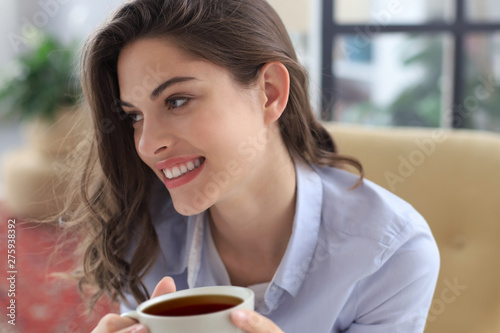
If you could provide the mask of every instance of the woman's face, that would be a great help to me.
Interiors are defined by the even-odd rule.
[[[138,155],[156,174],[169,190],[176,210],[183,215],[192,215],[200,212],[219,202],[240,196],[244,188],[251,186],[265,170],[265,160],[272,157],[269,144],[272,134],[264,122],[262,89],[257,85],[247,88],[238,87],[225,69],[206,61],[194,58],[168,41],[160,39],[141,39],[127,46],[121,51],[118,61],[118,74],[120,93],[120,103],[133,122],[135,144]]]

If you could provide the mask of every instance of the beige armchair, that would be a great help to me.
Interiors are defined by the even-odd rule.
[[[428,221],[438,244],[441,256],[441,271],[427,322],[426,333],[500,333],[500,135],[466,130],[456,130],[394,128],[372,129],[331,124],[326,124],[337,143],[340,153],[358,157],[364,166],[367,178],[386,188],[411,203]]]

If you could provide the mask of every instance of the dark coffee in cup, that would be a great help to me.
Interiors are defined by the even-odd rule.
[[[241,298],[232,296],[222,295],[194,295],[192,296],[186,296],[168,300],[147,307],[142,311],[146,314],[160,316],[184,316],[201,315],[225,310],[233,307],[243,302]]]

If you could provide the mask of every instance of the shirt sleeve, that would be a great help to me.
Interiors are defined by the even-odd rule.
[[[385,333],[390,332],[419,333],[424,331],[426,320],[436,285],[440,265],[439,252],[435,241],[423,218],[421,223],[407,225],[389,246],[382,257],[380,269],[373,274],[359,281],[355,289],[356,309],[356,318],[345,333]]]

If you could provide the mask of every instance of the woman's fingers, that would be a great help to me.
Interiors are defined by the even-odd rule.
[[[124,329],[117,332],[115,333],[149,333],[149,330],[144,326],[140,324],[137,324],[130,327]]]
[[[100,320],[96,328],[91,333],[126,333],[132,332],[137,333],[145,333],[149,331],[147,330],[139,331],[141,325],[138,325],[136,320],[126,317],[122,317],[117,314],[107,314]]]
[[[283,331],[274,323],[269,319],[259,314],[254,311],[246,310],[236,310],[231,313],[231,319],[236,326],[244,331],[248,333],[283,333]]]
[[[117,314],[106,314],[100,321],[97,326],[91,333],[149,333],[149,330],[144,326],[140,324],[135,320],[127,317],[123,317]],[[175,281],[170,277],[165,277],[158,283],[153,292],[152,297],[156,297],[165,294],[171,293],[176,291]]]
[[[165,294],[171,293],[176,291],[176,287],[173,278],[172,278],[168,276],[162,279],[157,285],[154,290],[151,298],[152,298]]]

